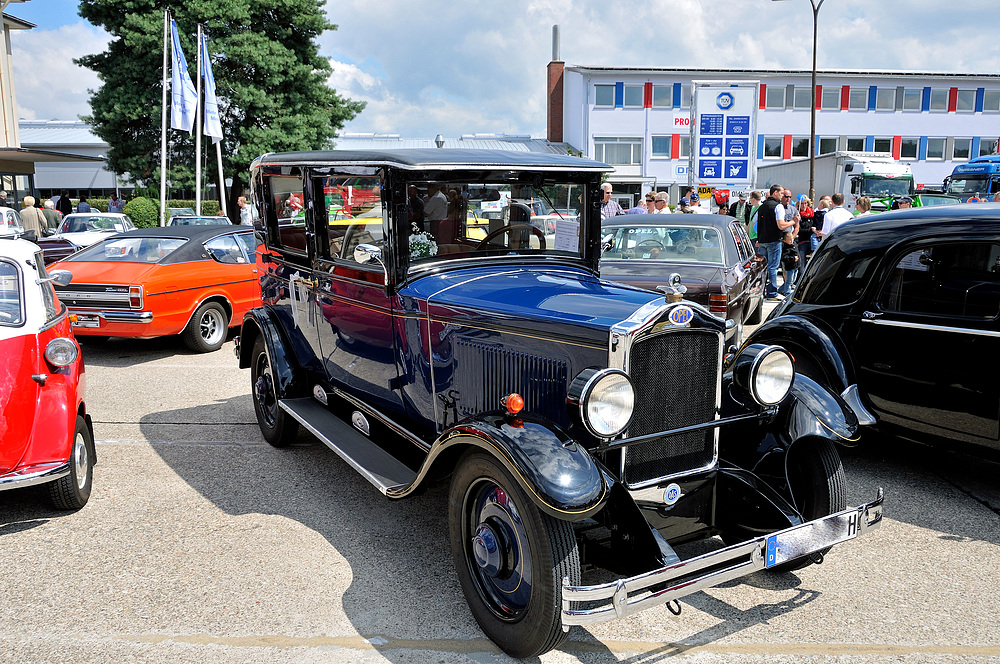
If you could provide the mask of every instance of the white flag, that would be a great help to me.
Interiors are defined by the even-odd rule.
[[[172,81],[171,128],[192,132],[198,103],[197,93],[188,71],[187,63],[180,46],[179,38],[175,21],[171,18],[172,46]]]
[[[210,63],[207,45],[207,38],[202,34],[201,55],[202,76],[205,84],[203,134],[213,137],[213,143],[218,143],[223,137],[216,94],[216,86]]]

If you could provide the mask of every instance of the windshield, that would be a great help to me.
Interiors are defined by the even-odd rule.
[[[961,196],[984,195],[988,193],[995,193],[1000,190],[1000,179],[994,181],[992,189],[989,186],[989,175],[984,175],[968,176],[965,175],[961,176],[952,176],[948,185],[947,193]]]
[[[910,178],[890,178],[874,177],[864,176],[861,195],[878,198],[893,196],[911,195],[913,192],[913,180]]]
[[[110,217],[94,215],[80,214],[67,215],[63,223],[63,232],[68,233],[93,232],[122,232],[133,228],[120,217]]]
[[[522,255],[555,255],[582,257],[582,245],[578,213],[584,187],[579,184],[531,177],[532,182],[498,180],[502,174],[493,173],[480,182],[472,180],[455,182],[415,181],[408,188],[410,264],[453,258]],[[532,174],[518,174],[526,180]]]
[[[141,237],[116,237],[88,248],[65,260],[74,261],[101,262],[128,262],[155,263],[160,261],[185,244],[188,240],[180,238]]]
[[[673,261],[723,263],[721,239],[717,229],[713,228],[686,226],[663,226],[659,227],[629,226],[613,227],[603,226],[602,235],[611,246],[602,254],[602,259],[668,260]]]

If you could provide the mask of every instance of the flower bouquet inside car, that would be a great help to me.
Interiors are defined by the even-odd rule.
[[[415,223],[411,224],[412,229],[412,233],[409,238],[410,255],[412,259],[427,258],[436,255],[438,251],[437,243],[433,237],[429,232],[422,231]]]

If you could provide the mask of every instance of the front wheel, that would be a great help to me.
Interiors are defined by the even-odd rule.
[[[206,353],[216,351],[224,344],[228,331],[228,315],[221,305],[215,302],[207,302],[200,306],[184,331],[182,336],[185,344],[194,351]]]
[[[254,343],[251,362],[251,384],[254,409],[259,427],[265,440],[275,447],[285,447],[295,440],[298,430],[298,422],[280,407],[276,387],[267,353],[265,342],[263,336],[258,336]]]
[[[94,453],[93,438],[83,416],[77,416],[73,442],[69,459],[70,465],[70,474],[52,482],[49,486],[50,501],[56,509],[77,510],[85,506],[91,494],[93,479]]]
[[[487,636],[509,655],[518,658],[534,657],[553,649],[567,637],[561,626],[561,584],[565,576],[572,585],[578,585],[580,578],[579,552],[571,524],[542,514],[496,457],[477,451],[468,454],[460,461],[452,480],[449,499],[449,516],[451,548],[462,589],[474,617]]]

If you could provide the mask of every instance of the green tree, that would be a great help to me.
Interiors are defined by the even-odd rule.
[[[228,210],[237,215],[236,201],[247,181],[249,165],[254,158],[270,151],[328,149],[337,130],[363,110],[364,103],[342,97],[325,83],[332,69],[327,59],[319,55],[316,39],[324,31],[337,29],[324,15],[322,0],[125,0],[81,0],[79,15],[113,35],[106,51],[77,59],[77,63],[97,72],[102,86],[91,94],[91,115],[87,118],[96,134],[109,144],[108,166],[116,172],[129,174],[137,187],[159,188],[163,34],[163,12],[166,7],[173,14],[192,78],[196,77],[196,26],[200,22],[208,39],[223,131],[222,151],[225,175],[233,179]],[[168,179],[174,189],[194,190],[194,136],[168,128]],[[211,138],[202,137],[204,173],[213,174],[216,169]]]

